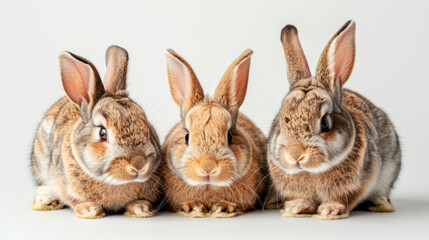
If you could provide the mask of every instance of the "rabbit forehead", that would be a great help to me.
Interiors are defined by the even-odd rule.
[[[320,89],[313,89],[309,90],[303,89],[294,89],[284,99],[280,113],[280,125],[283,131],[298,133],[300,132],[308,134],[312,132],[316,126],[315,122],[316,122],[324,115],[333,111],[333,103],[332,98],[327,91]]]
[[[128,146],[130,144],[134,146],[147,142],[150,137],[150,133],[149,124],[142,108],[138,105],[128,98],[120,98],[118,99],[107,97],[100,100],[96,105],[92,114],[94,124],[106,127],[109,131],[114,132],[115,138],[119,145]]]
[[[205,136],[205,137],[212,136],[216,136],[220,134],[223,139],[224,134],[231,128],[232,122],[232,117],[229,111],[224,108],[218,104],[214,103],[207,104],[203,103],[193,107],[187,114],[185,120],[185,125],[188,130],[192,133],[192,138],[198,138],[198,136]],[[202,135],[199,133],[203,133]]]

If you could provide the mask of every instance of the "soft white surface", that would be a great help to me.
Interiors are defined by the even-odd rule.
[[[205,1],[97,1],[78,0],[72,1],[2,1],[0,3],[0,127],[0,239],[88,239],[96,237],[102,239],[138,238],[145,239],[194,239],[251,238],[294,239],[298,237],[366,239],[429,239],[429,185],[428,176],[429,160],[427,154],[429,126],[429,81],[427,75],[429,64],[429,14],[429,1],[235,1],[227,0]],[[38,123],[51,104],[63,95],[59,74],[57,56],[60,51],[67,50],[88,58],[97,66],[103,77],[105,69],[104,56],[106,48],[113,43],[122,46],[130,52],[129,79],[129,90],[133,98],[142,105],[162,139],[179,118],[179,110],[171,98],[167,84],[164,50],[171,47],[190,62],[207,93],[213,93],[219,79],[229,64],[248,47],[256,51],[252,57],[249,87],[242,111],[253,119],[266,134],[282,100],[288,90],[285,63],[280,42],[280,29],[287,24],[293,24],[298,28],[300,38],[310,66],[314,70],[320,53],[330,38],[349,18],[357,22],[357,56],[354,70],[346,86],[361,93],[389,113],[401,137],[403,149],[403,169],[392,198],[398,212],[383,214],[354,211],[349,219],[337,221],[322,221],[311,219],[285,219],[276,211],[251,213],[232,219],[188,219],[168,213],[149,219],[134,219],[116,215],[97,220],[84,220],[74,218],[70,209],[53,212],[32,212],[29,207],[34,193],[29,164],[32,140]]]

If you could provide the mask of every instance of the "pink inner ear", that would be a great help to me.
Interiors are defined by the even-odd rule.
[[[83,63],[78,60],[74,59],[70,54],[67,53],[60,56],[61,74],[62,78],[63,86],[69,98],[79,106],[81,105],[83,99],[89,103],[90,99],[88,92],[89,85],[89,81],[91,74],[91,68],[87,64]]]
[[[335,56],[334,54],[335,64],[334,70],[335,72],[335,79],[339,79],[342,85],[346,82],[352,70],[354,61],[354,34],[349,31],[345,32],[337,39],[336,43]]]
[[[103,84],[106,91],[106,92],[110,93],[114,93],[113,84],[113,79],[114,71],[113,60],[110,58],[107,65],[106,72]]]
[[[191,79],[190,79],[188,71],[185,65],[177,59],[169,54],[167,54],[167,62],[168,72],[170,83],[171,92],[173,97],[177,104],[182,106],[188,104],[191,100],[188,98],[194,97],[189,94],[190,92],[190,83]]]
[[[246,94],[247,88],[248,78],[250,63],[250,57],[243,61],[236,67],[234,75],[232,81],[233,86],[234,84],[235,93],[234,91],[235,96],[233,96],[235,100],[237,105],[240,106],[243,102]]]

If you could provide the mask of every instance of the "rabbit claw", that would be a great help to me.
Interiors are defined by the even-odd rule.
[[[179,215],[187,217],[197,218],[201,218],[206,216],[207,212],[208,212],[206,207],[205,204],[199,201],[188,201],[180,204],[180,210],[176,213]]]
[[[231,202],[225,201],[222,201],[215,203],[212,207],[210,211],[210,217],[219,218],[229,218],[237,216],[243,213],[241,212],[240,212],[237,206],[237,204]]]

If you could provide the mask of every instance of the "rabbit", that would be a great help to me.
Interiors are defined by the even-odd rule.
[[[214,97],[205,96],[202,88],[191,66],[180,56],[169,48],[166,52],[169,85],[172,96],[180,109],[181,121],[175,125],[166,137],[162,150],[162,175],[164,179],[164,189],[169,207],[180,215],[188,217],[208,217],[223,218],[234,217],[254,208],[259,201],[265,187],[265,178],[267,174],[266,157],[266,139],[264,135],[252,121],[238,111],[242,104],[246,94],[251,56],[253,52],[249,49],[234,61],[223,76],[215,91]]]
[[[365,204],[370,212],[389,212],[395,211],[389,195],[400,171],[401,163],[401,151],[398,136],[386,113],[358,93],[343,88],[352,71],[355,57],[355,22],[350,20],[333,36],[325,48],[318,62],[315,77],[312,77],[309,67],[298,38],[297,29],[291,25],[285,26],[281,32],[281,39],[287,64],[287,73],[290,89],[283,101],[280,109],[273,122],[268,139],[268,161],[270,177],[274,185],[275,192],[270,194],[271,198],[267,202],[273,205],[277,200],[284,201],[282,215],[286,217],[301,217],[312,216],[317,219],[340,219],[348,217],[350,211],[359,204]]]
[[[161,184],[159,169],[161,157],[161,147],[156,131],[148,121],[142,108],[127,96],[126,79],[128,59],[128,53],[122,47],[110,46],[106,53],[106,63],[107,67],[103,85],[97,70],[91,62],[70,52],[62,52],[59,56],[62,83],[67,97],[63,97],[50,108],[39,125],[34,141],[31,159],[34,179],[38,185],[32,206],[32,210],[55,210],[67,206],[74,208],[74,216],[82,218],[102,218],[106,211],[114,212],[125,209],[125,215],[133,217],[150,217],[154,215],[153,204],[158,200]]]

